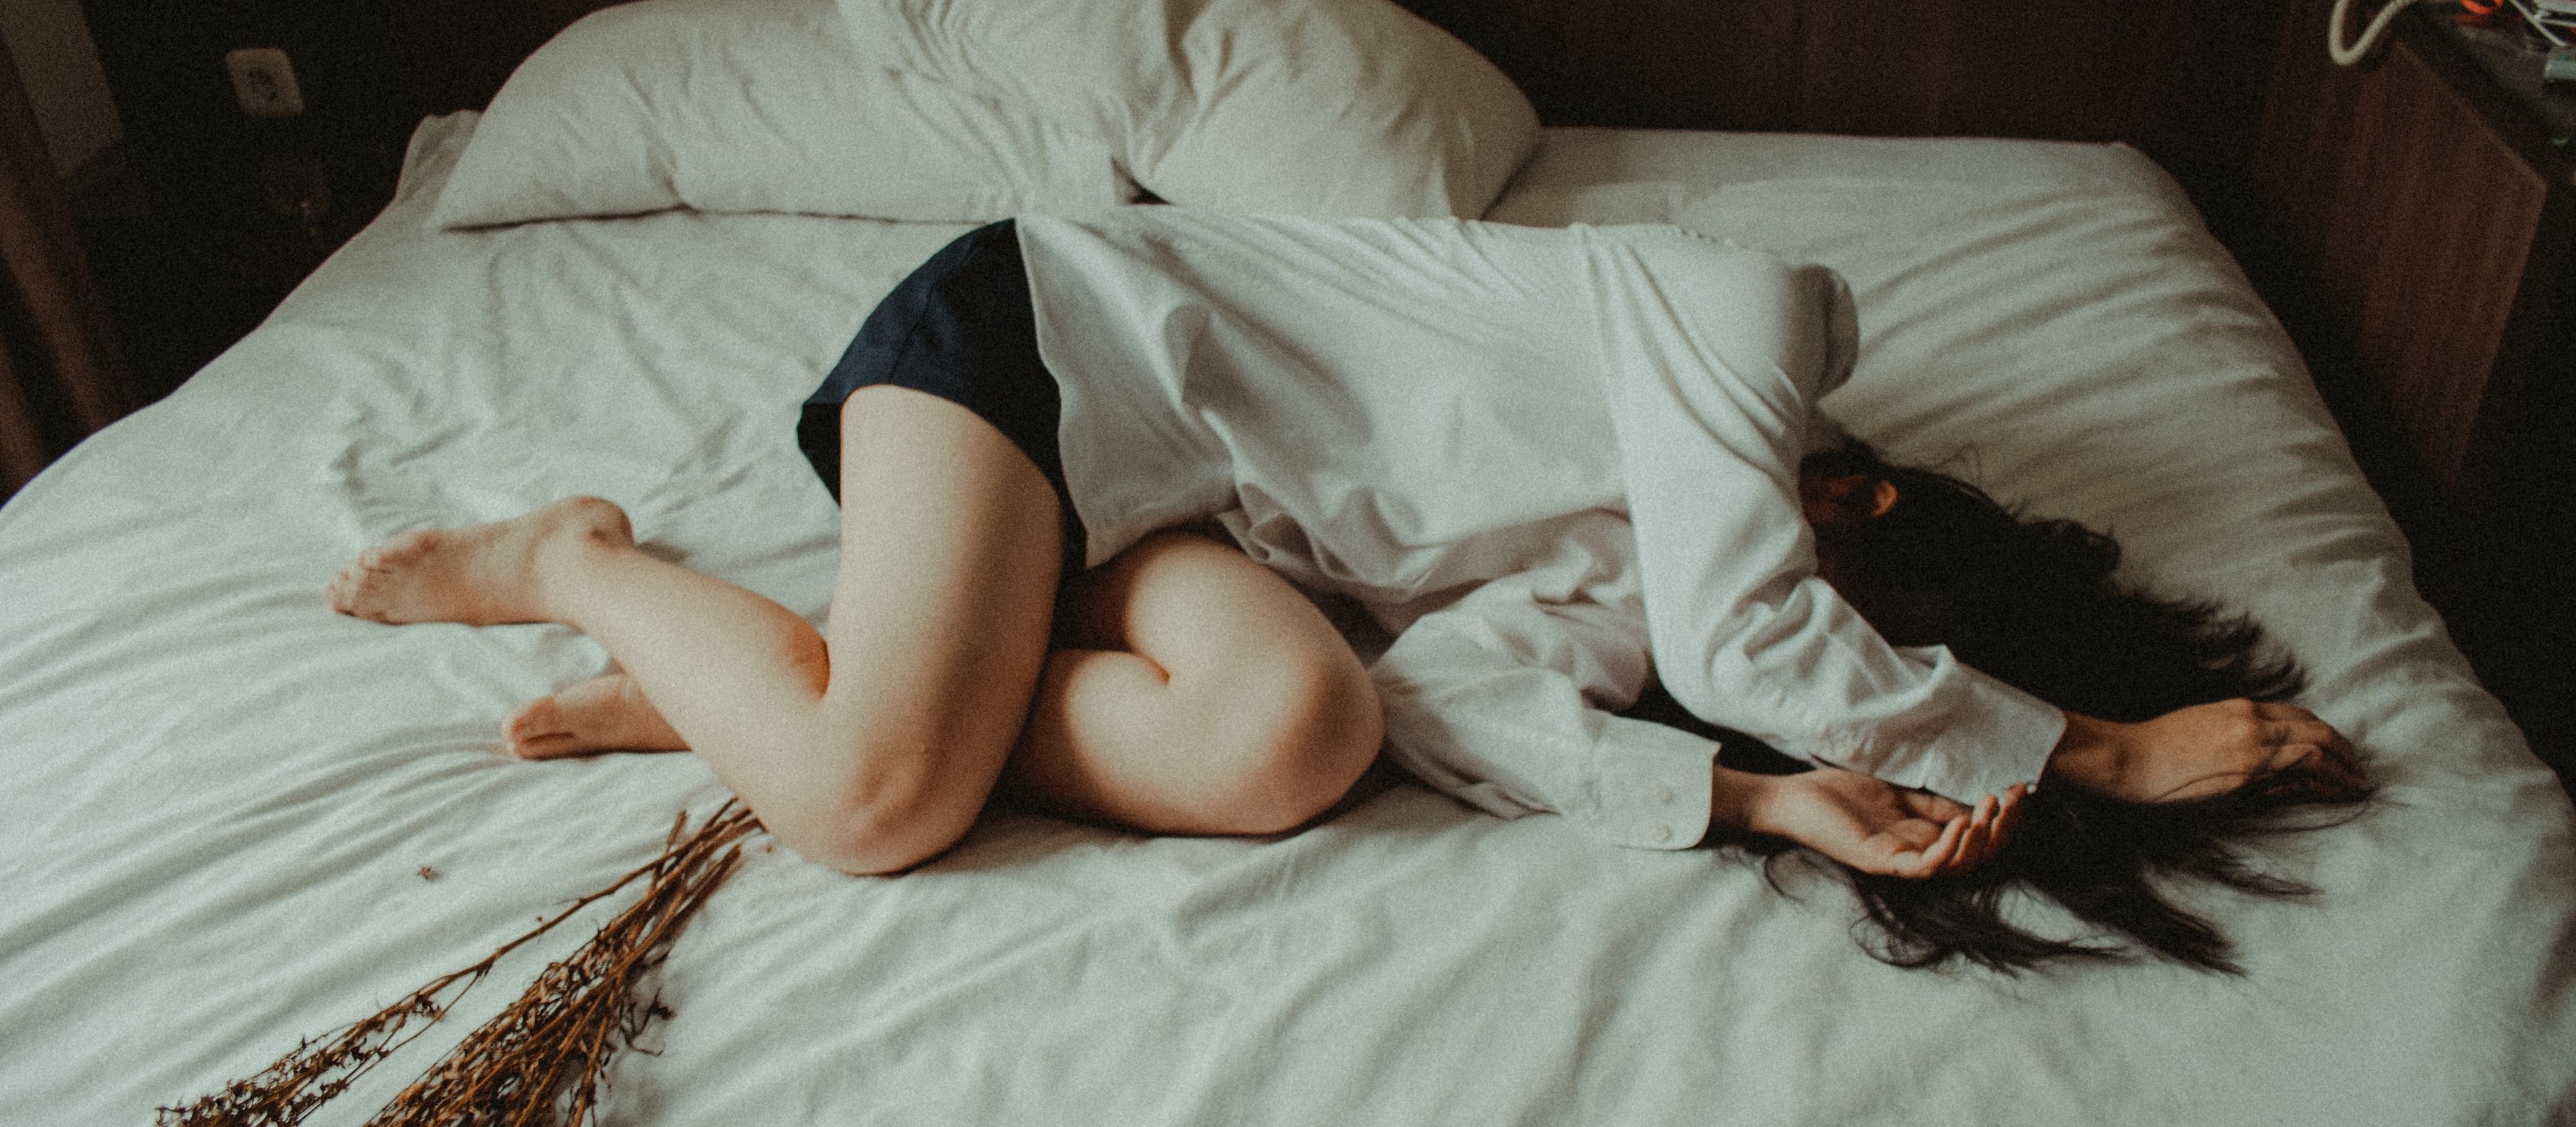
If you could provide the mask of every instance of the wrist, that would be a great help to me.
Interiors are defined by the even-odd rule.
[[[2069,711],[2065,713],[2066,727],[2043,770],[2043,777],[2098,791],[2115,790],[2126,768],[2126,725]]]
[[[1779,784],[1776,777],[1735,770],[1713,764],[1709,833],[1714,834],[1720,831],[1766,833],[1767,812]]]

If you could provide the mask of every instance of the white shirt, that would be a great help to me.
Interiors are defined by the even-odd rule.
[[[1697,842],[1709,821],[1714,743],[1666,726],[1618,717],[1654,674],[1690,712],[1790,753],[1969,802],[2037,778],[2065,723],[2059,710],[1955,661],[1944,648],[1892,648],[1816,575],[1813,539],[1797,505],[1796,466],[1817,426],[1811,404],[1848,375],[1857,336],[1848,291],[1834,274],[1661,227],[1534,229],[1452,220],[1319,222],[1145,206],[1076,218],[1020,219],[1042,354],[1063,388],[1063,468],[1094,566],[1153,530],[1213,514],[1250,556],[1302,585],[1358,599],[1396,638],[1370,670],[1385,706],[1390,756],[1433,786],[1498,815],[1554,810],[1617,845],[1678,848]]]

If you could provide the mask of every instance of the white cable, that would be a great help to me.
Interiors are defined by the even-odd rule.
[[[2327,30],[2329,55],[2337,65],[2350,66],[2360,62],[2383,35],[2394,17],[2411,0],[2388,0],[2364,30],[2358,42],[2348,46],[2341,40],[2351,0],[2335,0]]]

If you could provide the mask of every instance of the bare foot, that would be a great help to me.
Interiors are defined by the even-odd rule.
[[[504,732],[510,753],[523,759],[549,759],[605,751],[681,751],[689,748],[632,680],[621,672],[597,677],[524,704],[505,721]]]
[[[633,545],[631,527],[621,508],[595,496],[563,499],[509,520],[461,528],[409,532],[368,549],[329,583],[325,591],[336,612],[387,623],[452,622],[480,625],[554,620],[545,610],[539,565],[555,551],[592,542],[621,547]]]

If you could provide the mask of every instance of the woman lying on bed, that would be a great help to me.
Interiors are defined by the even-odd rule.
[[[404,535],[368,551],[330,585],[335,609],[384,622],[565,622],[601,642],[621,670],[528,704],[507,725],[512,751],[534,759],[604,750],[696,750],[791,848],[853,874],[901,871],[951,847],[998,788],[1074,816],[1156,833],[1263,834],[1293,829],[1334,805],[1381,749],[1440,789],[1499,814],[1554,810],[1615,844],[1675,848],[1734,831],[1784,838],[1880,878],[1962,877],[2005,850],[2038,783],[2128,804],[2353,797],[2363,786],[2347,742],[2303,708],[2219,697],[2284,691],[2292,678],[2254,662],[2252,632],[2152,601],[2047,597],[2050,589],[2107,591],[2106,543],[2065,525],[2025,526],[1955,481],[1893,470],[1860,450],[1808,458],[1812,402],[1848,374],[1854,345],[1848,295],[1832,275],[1662,229],[1545,231],[1460,223],[1308,223],[1143,208],[1086,221],[1037,219],[979,229],[943,250],[883,301],[805,412],[804,448],[843,505],[840,570],[823,632],[766,598],[640,551],[617,505],[575,497],[496,524]],[[1982,614],[2050,644],[2098,626],[2046,610],[2138,619],[2201,677],[2157,709],[2049,703],[1936,649],[1894,647],[1853,606],[1928,645],[1981,617],[1907,585],[1913,574],[2000,580],[2044,612]],[[1707,738],[1604,711],[1636,700],[1651,671],[1685,708],[1823,767],[1780,777],[1730,770]],[[1358,598],[1396,637],[1367,667],[1292,582]],[[1957,529],[1946,560],[1917,559],[1925,521]]]

